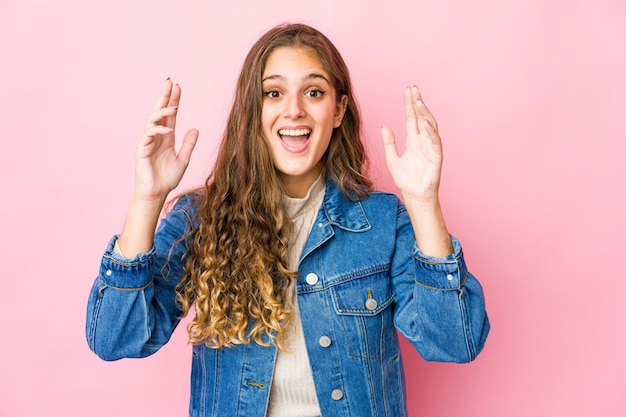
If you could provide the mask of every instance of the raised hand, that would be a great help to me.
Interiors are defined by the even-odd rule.
[[[173,85],[172,81],[168,78],[157,101],[154,106],[152,114],[148,118],[143,135],[137,147],[136,156],[135,183],[135,197],[149,199],[164,200],[169,192],[178,185],[189,163],[192,152],[198,137],[198,131],[194,129],[189,130],[184,137],[178,155],[175,149],[175,138],[174,131],[176,123],[176,117],[181,95],[180,85]]]
[[[184,137],[179,152],[176,153],[174,132],[181,93],[181,89],[168,78],[148,120],[142,137],[137,147],[135,167],[135,186],[128,213],[117,243],[120,250],[125,257],[132,258],[138,254],[147,252],[152,246],[157,223],[168,193],[178,185],[188,165],[198,137],[198,131],[194,129],[189,130]]]
[[[405,89],[404,99],[406,123],[406,141],[405,150],[402,155],[398,155],[395,137],[391,129],[385,126],[381,129],[388,168],[397,187],[405,199],[412,199],[422,202],[437,200],[443,159],[442,145],[436,121],[422,100],[419,90],[416,86]]]
[[[453,250],[449,234],[446,228],[438,196],[443,158],[442,146],[436,121],[422,100],[419,90],[414,86],[405,90],[404,98],[407,136],[403,155],[398,154],[395,137],[391,129],[386,126],[382,126],[382,135],[388,168],[396,185],[403,197],[416,237],[417,245],[426,256],[443,257],[451,254]]]

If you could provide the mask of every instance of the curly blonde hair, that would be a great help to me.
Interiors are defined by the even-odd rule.
[[[255,342],[261,345],[275,344],[279,349],[284,349],[293,306],[288,302],[286,291],[291,281],[298,278],[297,272],[288,270],[285,259],[292,225],[282,203],[284,189],[261,129],[262,89],[262,74],[269,56],[276,48],[287,46],[307,47],[313,50],[330,76],[339,100],[344,95],[349,98],[342,125],[333,131],[329,146],[323,158],[325,178],[336,183],[348,199],[355,200],[363,198],[371,191],[372,183],[366,176],[367,156],[361,139],[359,110],[354,97],[347,67],[334,45],[319,31],[303,24],[279,25],[266,33],[253,45],[245,60],[239,77],[233,104],[214,167],[203,188],[196,192],[198,225],[187,236],[189,251],[185,263],[185,274],[177,287],[177,300],[185,317],[194,308],[196,316],[188,325],[189,341],[195,344],[202,343],[211,348],[231,347],[236,344]]]

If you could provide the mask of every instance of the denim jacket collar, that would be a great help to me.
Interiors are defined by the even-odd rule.
[[[361,203],[348,200],[332,180],[327,179],[324,199],[316,221],[312,229],[300,259],[300,262],[310,253],[329,239],[333,237],[335,233],[333,226],[335,226],[349,232],[364,232],[370,230],[372,226],[366,215],[365,211]]]
[[[326,216],[326,220],[332,225],[339,227],[344,230],[352,232],[363,232],[371,229],[371,225],[368,219],[361,203],[349,201],[343,194],[340,188],[336,186],[332,180],[327,179],[326,192],[323,204],[323,211]]]

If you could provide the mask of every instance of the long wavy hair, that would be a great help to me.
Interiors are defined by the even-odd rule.
[[[297,273],[288,269],[285,261],[292,224],[281,202],[285,191],[273,162],[270,150],[261,130],[262,92],[262,75],[268,58],[275,49],[281,47],[307,47],[314,51],[330,77],[339,98],[348,96],[347,108],[341,126],[333,130],[331,141],[323,158],[326,181],[333,181],[348,199],[356,201],[369,194],[373,183],[366,177],[367,157],[361,138],[359,110],[353,94],[348,69],[339,52],[324,34],[304,24],[284,24],[269,30],[252,47],[245,60],[238,80],[234,100],[215,164],[204,186],[193,194],[197,201],[197,225],[187,235],[188,254],[184,264],[184,276],[177,286],[177,300],[185,317],[193,307],[196,316],[187,326],[190,343],[202,343],[211,348],[230,347],[235,344],[254,342],[266,346],[272,343],[284,350],[293,307],[288,301],[286,291],[291,281],[297,278]]]

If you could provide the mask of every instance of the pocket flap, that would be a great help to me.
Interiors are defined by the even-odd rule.
[[[333,286],[330,289],[334,307],[337,313],[341,315],[376,315],[392,303],[394,296],[391,287],[390,278],[386,272],[375,272],[377,273],[361,276],[357,276],[352,279]]]

